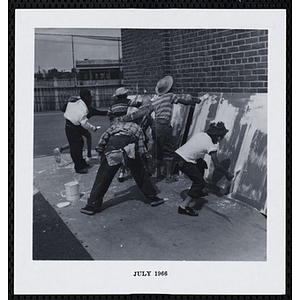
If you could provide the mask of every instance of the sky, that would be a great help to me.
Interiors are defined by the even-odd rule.
[[[65,70],[71,70],[73,66],[72,43],[71,35],[97,36],[114,37],[121,37],[121,29],[115,29],[77,28],[35,28],[35,72],[43,69],[47,71],[54,68],[60,71]],[[118,59],[118,41],[112,41],[98,40],[75,36],[73,37],[74,53],[74,60],[95,59]],[[66,34],[62,36],[52,34]]]

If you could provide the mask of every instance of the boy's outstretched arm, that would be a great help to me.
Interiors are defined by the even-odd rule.
[[[214,151],[209,153],[211,157],[215,167],[217,171],[218,171],[224,174],[229,181],[235,176],[232,174],[223,167],[219,162],[217,156],[217,151]]]

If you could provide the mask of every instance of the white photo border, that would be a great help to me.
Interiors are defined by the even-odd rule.
[[[270,295],[285,294],[286,217],[286,191],[285,180],[286,168],[285,164],[286,154],[285,140],[286,132],[286,10],[251,10],[161,9],[83,9],[16,9],[15,33],[15,205],[14,218],[15,222],[14,233],[14,294],[32,295],[53,294],[98,294],[170,294],[193,295]],[[268,49],[268,180],[267,262],[235,262],[139,261],[32,261],[32,198],[33,176],[33,148],[34,34],[35,28],[64,28],[177,28],[222,29],[226,28],[247,29],[268,29],[269,44]],[[132,276],[133,270],[149,270],[159,269],[168,270],[171,275],[157,279],[153,277],[138,281]]]

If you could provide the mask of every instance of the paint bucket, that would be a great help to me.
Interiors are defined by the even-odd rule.
[[[80,196],[79,189],[79,183],[76,181],[72,181],[74,182],[69,182],[65,184],[64,183],[65,190],[62,190],[61,192],[61,196],[67,200],[70,201],[74,201],[79,200]]]

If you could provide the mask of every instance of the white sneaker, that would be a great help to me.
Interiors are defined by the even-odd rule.
[[[55,148],[54,151],[54,157],[56,162],[59,163],[61,162],[61,153],[59,149],[60,148]]]
[[[86,163],[90,163],[91,162],[91,158],[87,157],[85,159]]]

